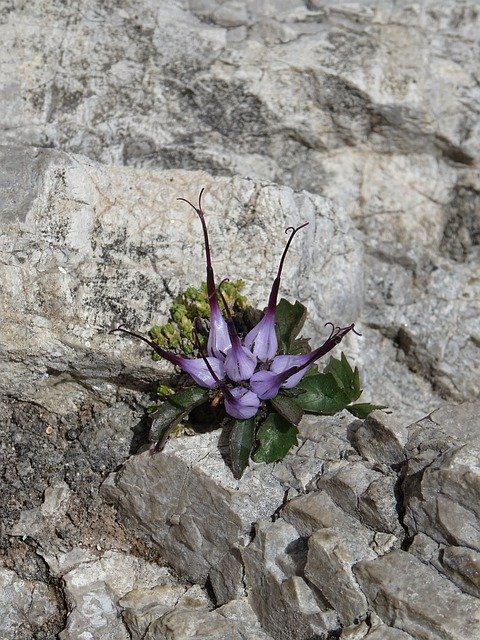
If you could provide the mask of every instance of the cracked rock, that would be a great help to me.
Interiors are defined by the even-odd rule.
[[[396,550],[376,559],[359,561],[354,568],[355,575],[372,608],[385,623],[405,631],[414,637],[429,640],[435,640],[440,637],[446,640],[477,640],[480,632],[480,611],[479,600],[463,593],[448,580],[409,553]]]
[[[458,407],[448,407],[440,409],[421,422],[412,426],[408,447],[411,453],[404,482],[405,522],[412,534],[419,532],[427,534],[430,538],[448,545],[465,546],[480,551],[480,469],[479,465],[480,449],[478,410],[480,403],[466,403]]]
[[[259,519],[269,517],[283,501],[284,490],[272,474],[272,468],[264,465],[246,471],[241,480],[235,480],[225,463],[218,448],[219,431],[211,433],[169,441],[163,452],[153,456],[147,452],[131,458],[118,473],[103,486],[104,495],[116,504],[127,527],[132,527],[162,550],[163,557],[182,575],[192,581],[204,582],[234,545],[249,537],[253,523]]]
[[[43,582],[23,580],[13,571],[0,567],[0,631],[2,640],[27,640],[50,624],[54,625],[58,623],[59,609],[54,591]]]

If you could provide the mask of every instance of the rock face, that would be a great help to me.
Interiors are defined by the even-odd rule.
[[[480,636],[480,403],[480,262],[478,73],[480,12],[476,1],[375,2],[190,0],[121,2],[113,0],[61,3],[32,2],[0,5],[0,460],[0,637],[5,640],[191,640],[438,640],[477,640]],[[178,196],[194,201],[203,186],[217,276],[246,279],[248,297],[264,306],[285,240],[284,227],[310,222],[291,246],[282,281],[282,295],[304,302],[310,311],[306,334],[319,341],[326,321],[356,323],[363,337],[351,336],[342,346],[361,369],[367,395],[394,413],[376,412],[363,422],[344,416],[302,419],[299,447],[276,466],[251,465],[240,481],[232,479],[219,431],[172,440],[157,457],[145,452],[150,430],[144,416],[154,384],[172,374],[169,366],[151,362],[141,345],[107,333],[121,321],[142,332],[163,321],[176,293],[205,279],[200,223]]]
[[[216,0],[124,3],[90,0],[84,11],[70,3],[45,11],[44,2],[38,0],[1,12],[3,86],[0,92],[2,143],[51,147],[87,156],[108,164],[160,169],[183,168],[280,183],[332,198],[336,210],[342,206],[362,233],[367,251],[363,333],[369,347],[359,356],[383,404],[403,406],[407,419],[417,419],[440,404],[431,391],[456,402],[477,398],[480,392],[478,305],[480,297],[478,278],[480,184],[475,165],[479,156],[480,131],[476,109],[480,98],[477,76],[479,12],[477,2],[401,3],[386,0],[356,4],[314,1],[220,2]],[[337,290],[342,297],[354,296],[350,305],[340,305],[342,315],[362,297],[351,272],[336,270]],[[317,288],[322,324],[339,309],[322,295],[329,274],[322,272]],[[319,228],[319,253],[325,252],[331,235]],[[169,207],[174,195],[156,191],[156,202]],[[122,283],[138,289],[139,275],[133,271]],[[31,197],[31,169],[19,181]],[[161,310],[161,301],[143,300]],[[261,246],[270,246],[262,233]]]

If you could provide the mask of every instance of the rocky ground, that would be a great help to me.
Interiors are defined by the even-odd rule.
[[[0,638],[7,640],[224,640],[331,640],[476,640],[480,635],[480,479],[479,458],[480,326],[478,129],[478,6],[473,2],[366,2],[362,3],[174,1],[43,3],[0,2],[0,113],[0,454]],[[325,321],[356,324],[363,336],[350,336],[341,346],[362,371],[366,398],[388,406],[390,413],[377,412],[363,424],[346,414],[302,421],[300,445],[280,465],[252,465],[241,480],[233,480],[219,431],[177,438],[154,458],[147,452],[150,435],[145,412],[158,380],[168,380],[172,370],[151,360],[140,344],[107,333],[119,321],[143,331],[164,320],[172,298],[189,284],[198,285],[204,274],[198,219],[176,197],[194,199],[203,186],[218,276],[246,279],[248,297],[261,306],[265,303],[289,224],[311,223],[288,255],[281,294],[309,307],[308,335],[320,342]]]

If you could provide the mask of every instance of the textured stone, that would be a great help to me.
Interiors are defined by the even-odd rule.
[[[365,421],[359,422],[351,432],[351,442],[360,454],[369,461],[388,464],[398,464],[404,462],[405,458],[404,448],[406,444],[408,435],[406,427],[394,416],[390,416],[380,411],[375,411],[370,414]]]
[[[293,636],[299,640],[306,640],[316,635],[321,636],[338,627],[337,615],[320,594],[309,587],[302,577],[305,564],[307,551],[305,542],[291,525],[280,519],[273,523],[259,522],[256,527],[255,538],[242,552],[245,568],[245,584],[249,593],[249,600],[264,629],[277,640],[290,640]]]
[[[406,632],[384,625],[382,625],[377,627],[369,633],[366,637],[369,640],[416,640],[410,634],[404,633]]]
[[[325,491],[334,501],[341,508],[358,519],[366,526],[378,531],[393,533],[399,537],[403,536],[403,530],[397,512],[397,500],[395,494],[395,487],[397,480],[397,476],[386,468],[382,472],[372,468],[363,462],[348,462],[342,461],[319,478],[316,483],[317,489]]]
[[[165,615],[150,626],[147,632],[140,640],[183,640],[198,638],[213,640],[272,640],[270,636],[262,631],[254,614],[247,602],[243,600],[234,600],[229,603],[212,611],[204,609],[199,609],[194,606],[180,603],[173,611]]]
[[[476,108],[480,91],[476,79],[478,15],[476,3],[447,0],[440,8],[431,0],[413,5],[383,0],[376,3],[332,3],[274,0],[268,4],[208,1],[175,2],[160,6],[152,0],[142,0],[136,5],[120,6],[112,0],[90,0],[86,12],[64,4],[47,11],[40,0],[3,11],[0,35],[5,46],[0,59],[4,80],[0,96],[3,142],[69,150],[109,164],[166,169],[182,167],[283,183],[329,197],[355,219],[367,245],[366,295],[358,360],[366,370],[365,387],[376,390],[376,400],[397,409],[411,420],[437,407],[441,396],[458,401],[476,398],[480,391],[478,305],[479,202],[480,182],[476,168],[480,138]],[[20,183],[25,191],[34,191],[39,179],[29,169],[16,179],[6,178],[7,190]],[[341,269],[336,271],[338,293],[344,291],[353,275]],[[9,157],[3,164],[10,176],[20,173]],[[322,276],[316,296],[325,294]],[[326,303],[319,315],[326,316],[329,308]],[[31,194],[20,196],[28,204]],[[31,28],[38,23],[49,28]]]
[[[480,553],[476,551],[464,547],[448,546],[443,551],[440,557],[441,565],[447,576],[459,587],[466,593],[467,593],[480,599]]]
[[[176,583],[166,569],[140,559],[113,551],[108,551],[100,558],[90,562],[80,563],[63,575],[70,612],[65,630],[58,635],[61,640],[71,640],[84,637],[93,640],[101,640],[108,634],[109,640],[130,640],[131,636],[119,615],[118,601],[133,589],[150,588],[158,584],[172,585]],[[166,602],[169,602],[167,590]]]
[[[199,285],[205,276],[201,228],[194,213],[176,199],[181,196],[196,200],[201,187],[206,187],[204,205],[208,215],[214,259],[218,277],[244,278],[249,286],[247,292],[261,307],[265,304],[285,241],[284,227],[310,221],[302,242],[295,243],[285,267],[281,294],[306,301],[315,298],[310,327],[324,335],[325,316],[340,324],[356,319],[362,303],[362,253],[360,243],[354,239],[348,218],[322,197],[295,193],[291,189],[237,178],[213,178],[204,173],[136,171],[103,167],[87,159],[49,150],[2,147],[0,154],[19,175],[20,183],[29,184],[32,192],[18,199],[9,186],[0,195],[6,201],[0,236],[2,332],[0,343],[0,391],[31,399],[62,414],[94,396],[114,402],[119,384],[142,386],[171,370],[164,364],[152,364],[144,347],[120,336],[107,336],[109,328],[122,322],[137,330],[146,331],[154,324],[164,321],[173,296],[188,285]],[[338,291],[338,273],[342,274],[341,295]],[[320,279],[325,284],[318,294]]]
[[[104,487],[104,494],[118,506],[124,523],[159,546],[166,561],[174,566],[176,571],[190,580],[203,582],[233,546],[249,536],[252,525],[258,519],[271,516],[283,502],[284,490],[272,474],[271,466],[262,465],[254,469],[246,471],[240,480],[235,480],[218,450],[219,431],[213,433],[168,441],[164,451],[154,456],[147,452],[130,459],[124,466]]]
[[[58,605],[53,591],[46,584],[37,581],[23,580],[13,571],[0,567],[0,631],[2,640],[15,640],[20,637],[24,638],[31,637],[52,619],[58,617]]]
[[[413,534],[421,531],[438,542],[480,550],[480,468],[478,463],[480,452],[478,402],[439,410],[412,427],[408,447],[411,453],[404,482],[405,523]]]
[[[397,550],[376,559],[361,561],[355,566],[354,573],[371,606],[384,622],[405,631],[414,637],[424,640],[436,640],[440,637],[446,640],[476,640],[480,632],[480,611],[479,600],[463,593],[449,581],[409,553]]]
[[[373,558],[377,555],[367,546],[338,529],[331,529],[327,528],[316,532],[308,540],[308,556],[305,568],[305,575],[311,583],[315,585],[338,614],[342,626],[349,626],[357,622],[366,616],[368,609],[368,604],[364,595],[358,586],[351,569],[352,565],[360,560]]]

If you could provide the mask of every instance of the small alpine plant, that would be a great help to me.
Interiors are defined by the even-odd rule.
[[[303,414],[332,415],[346,408],[353,415],[362,418],[378,407],[367,403],[353,404],[362,394],[358,369],[352,369],[342,352],[340,360],[331,358],[323,373],[319,373],[315,362],[335,348],[349,332],[357,333],[353,323],[340,328],[329,322],[329,335],[319,348],[311,350],[307,340],[297,337],[306,319],[306,308],[298,302],[292,304],[278,296],[284,262],[293,237],[309,223],[285,229],[289,236],[281,258],[265,311],[255,325],[243,332],[238,327],[247,323],[237,321],[222,293],[223,282],[216,286],[205,215],[202,205],[203,188],[196,206],[186,199],[180,198],[194,209],[202,224],[206,261],[206,288],[210,319],[206,349],[202,346],[193,322],[193,335],[198,354],[195,358],[180,355],[159,345],[157,341],[129,330],[121,325],[111,332],[122,332],[143,341],[152,348],[157,357],[167,360],[189,376],[193,384],[163,396],[164,401],[153,415],[159,437],[153,451],[161,451],[171,430],[198,406],[207,403],[218,415],[218,405],[223,404],[222,425],[228,425],[231,463],[234,476],[240,478],[251,456],[255,462],[274,462],[282,459],[297,442],[298,426]],[[220,300],[226,314],[221,311]]]

